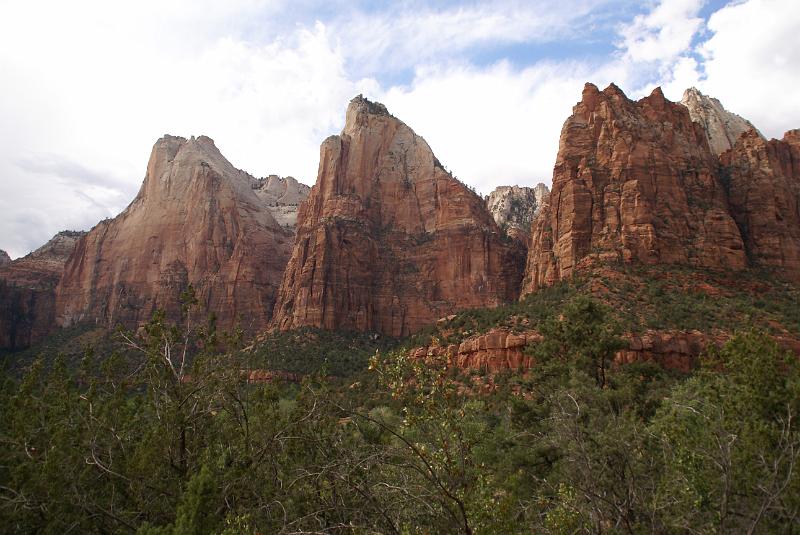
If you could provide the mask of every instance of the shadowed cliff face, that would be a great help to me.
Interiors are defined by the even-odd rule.
[[[795,281],[800,281],[800,130],[793,130],[785,134],[783,139],[766,141],[756,130],[750,130],[742,135],[732,148],[721,155],[723,181],[728,189],[732,214],[740,227],[750,262],[754,265],[775,268]]]
[[[443,169],[425,141],[380,105],[358,97],[349,104],[343,134],[328,138],[321,146],[318,180],[299,212],[296,242],[281,287],[273,325],[285,329],[306,325],[335,329],[356,329],[396,335],[409,334],[440,317],[460,308],[494,305],[517,298],[523,258],[520,245],[505,242],[481,198]]]
[[[746,266],[746,255],[739,229],[729,211],[726,191],[719,178],[718,161],[709,148],[706,133],[700,125],[693,123],[686,107],[666,100],[659,89],[637,102],[631,101],[614,84],[602,91],[587,83],[583,97],[563,126],[550,198],[532,228],[532,237],[523,292],[527,293],[571,275],[580,263],[596,259],[648,263],[677,263],[709,268],[740,269]]]
[[[131,327],[148,321],[157,308],[163,308],[173,320],[181,315],[180,294],[190,284],[194,287],[202,313],[216,315],[220,327],[229,328],[239,324],[247,333],[265,328],[271,315],[276,291],[291,248],[291,233],[281,228],[253,189],[253,178],[232,166],[220,153],[211,139],[203,136],[189,139],[167,136],[155,143],[141,190],[129,207],[114,219],[100,222],[79,244],[65,267],[63,278],[57,291],[57,323],[63,327],[83,320],[110,326],[121,324]]]
[[[22,258],[4,263],[0,262],[0,349],[22,349],[44,338],[53,329],[55,314],[55,289],[67,260],[77,242],[86,233],[80,232],[63,231],[55,236],[39,249]]]

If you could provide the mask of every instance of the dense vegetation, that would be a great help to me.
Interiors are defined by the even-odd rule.
[[[38,359],[21,375],[7,374],[0,389],[0,530],[22,533],[138,532],[143,534],[242,533],[800,533],[800,479],[796,467],[800,453],[800,372],[795,357],[783,353],[768,336],[755,331],[739,333],[723,349],[709,353],[702,368],[690,376],[679,376],[645,363],[616,367],[608,365],[624,325],[612,309],[565,286],[540,294],[541,306],[521,305],[545,337],[536,350],[539,367],[524,377],[510,371],[491,378],[452,369],[443,362],[410,360],[403,350],[372,336],[353,337],[305,331],[267,337],[251,348],[236,351],[237,339],[216,334],[212,324],[190,329],[167,325],[160,315],[139,335],[121,333],[115,349],[87,352],[78,364],[62,359]],[[267,365],[309,374],[300,381],[248,382],[249,370]],[[484,321],[474,310],[452,321]]]
[[[724,272],[675,266],[627,265],[610,263],[601,265],[574,278],[537,291],[516,302],[495,308],[482,308],[464,311],[417,334],[411,339],[418,345],[425,345],[434,337],[442,343],[455,343],[473,334],[484,332],[500,325],[515,330],[537,328],[561,308],[562,304],[580,295],[590,295],[608,306],[608,316],[626,332],[640,332],[650,329],[662,330],[667,329],[734,332],[746,324],[776,335],[800,338],[800,288],[769,273],[752,270],[741,272]]]

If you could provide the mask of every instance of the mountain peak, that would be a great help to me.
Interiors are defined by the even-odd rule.
[[[718,99],[705,95],[695,87],[686,89],[680,103],[688,109],[692,121],[702,126],[705,132],[712,152],[718,155],[733,147],[740,136],[751,129],[758,131],[749,121],[734,113],[727,111]]]
[[[385,105],[378,102],[369,100],[361,94],[359,94],[350,101],[348,108],[348,116],[352,110],[358,112],[363,112],[375,115],[391,115]]]

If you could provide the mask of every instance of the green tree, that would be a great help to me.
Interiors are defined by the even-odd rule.
[[[608,381],[607,374],[616,351],[625,347],[624,341],[619,337],[620,327],[612,318],[607,306],[583,295],[573,299],[564,309],[562,315],[543,321],[539,328],[543,338],[542,342],[534,346],[533,353],[539,363],[550,370],[562,374],[572,367],[580,368],[593,377],[598,387],[605,388]]]
[[[714,351],[701,372],[673,390],[652,424],[651,431],[660,443],[667,465],[661,481],[657,507],[663,511],[664,524],[672,529],[724,533],[800,533],[798,518],[800,511],[800,476],[797,471],[800,458],[800,428],[797,421],[800,408],[800,374],[796,358],[781,350],[773,339],[763,334],[750,332],[735,336],[718,351]]]

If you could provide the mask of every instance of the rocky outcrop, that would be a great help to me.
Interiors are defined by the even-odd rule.
[[[535,368],[535,360],[527,350],[541,341],[543,337],[535,331],[514,332],[501,328],[495,328],[486,333],[472,336],[458,344],[427,346],[413,349],[408,353],[412,359],[446,358],[449,364],[464,369],[483,369],[494,373],[508,368],[514,370]],[[731,338],[730,334],[722,332],[709,333],[693,330],[689,331],[671,330],[648,330],[642,333],[630,333],[623,335],[628,347],[617,352],[613,360],[616,365],[638,362],[653,362],[667,369],[688,373],[696,367],[702,354],[710,347],[720,347]],[[775,337],[776,342],[782,347],[800,356],[800,340],[783,337]]]
[[[81,240],[67,263],[57,293],[57,323],[62,326],[84,321],[111,326],[118,324],[134,327],[148,321],[156,309],[163,309],[172,320],[181,317],[181,294],[190,284],[194,288],[201,314],[215,314],[219,327],[228,328],[238,325],[248,332],[264,329],[271,316],[277,288],[291,248],[291,233],[282,228],[253,189],[254,181],[250,175],[233,167],[220,153],[211,139],[204,136],[188,139],[165,135],[153,148],[143,185],[134,201],[116,218],[101,222]]]
[[[727,185],[732,213],[741,231],[750,261],[754,265],[776,268],[783,274],[796,281],[800,281],[800,130],[794,130],[786,133],[783,139],[766,141],[754,128],[743,134],[731,149],[721,155],[723,182]]]
[[[547,187],[540,182],[536,187],[506,186],[497,187],[490,193],[486,200],[486,205],[488,209],[498,226],[514,238],[518,239],[527,246],[531,224],[538,214],[543,203],[549,194]]]
[[[1,267],[7,264],[11,263],[11,259],[7,252],[3,250],[0,250],[0,267]]]
[[[54,325],[55,313],[55,289],[65,264],[77,242],[85,233],[81,232],[65,231],[57,234],[43,246],[26,256],[0,266],[0,349],[22,349],[40,340],[49,333]]]
[[[664,368],[688,373],[694,369],[698,364],[700,356],[710,347],[720,347],[731,338],[728,333],[706,333],[698,331],[679,331],[675,330],[665,331],[649,330],[640,334],[629,334],[624,337],[628,340],[629,347],[615,354],[614,363],[621,364],[639,362],[653,362]]]
[[[692,121],[687,108],[666,100],[659,89],[637,102],[631,101],[613,84],[601,92],[593,84],[586,84],[581,100],[563,126],[549,200],[534,223],[523,292],[527,293],[570,276],[580,264],[596,260],[670,264],[677,263],[706,268],[740,269],[746,266],[745,250],[738,227],[729,213],[726,192],[718,176],[718,161],[710,151],[704,128]]]
[[[318,178],[306,202],[300,207],[295,245],[280,290],[273,324],[282,330],[306,325],[332,329],[348,329],[404,336],[458,309],[491,306],[517,298],[523,258],[521,247],[504,238],[481,198],[443,169],[426,142],[380,104],[358,97],[350,102],[342,135],[329,137],[321,146]]]
[[[732,148],[740,136],[745,132],[756,129],[751,123],[738,115],[727,111],[717,99],[705,95],[693,87],[685,91],[680,103],[688,108],[691,119],[702,126],[707,138],[710,149],[714,154],[718,155]]]
[[[497,328],[483,334],[472,336],[458,344],[440,345],[415,348],[410,351],[409,356],[415,359],[423,359],[429,357],[445,357],[451,365],[464,369],[483,369],[494,372],[506,369],[516,370],[521,369],[528,369],[534,366],[534,361],[532,356],[525,354],[524,350],[527,346],[536,344],[542,339],[541,335],[534,331],[515,333],[501,328]]]
[[[255,180],[252,187],[256,193],[266,204],[270,212],[278,223],[294,233],[296,227],[299,205],[307,198],[311,188],[290,176],[283,178],[276,175],[269,175],[268,177]]]

